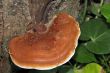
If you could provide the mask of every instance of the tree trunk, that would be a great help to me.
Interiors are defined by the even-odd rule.
[[[45,21],[45,23],[49,21],[52,17],[54,15],[58,13],[59,12],[63,12],[61,11],[67,12],[73,16],[77,17],[78,16],[79,8],[80,8],[79,5],[79,0],[0,0],[0,73],[18,73],[17,70],[19,71],[23,70],[16,67],[14,65],[11,61],[9,56],[8,49],[7,45],[9,40],[15,36],[17,36],[23,34],[27,31],[34,27],[35,25],[40,23],[41,21]],[[18,72],[20,73],[22,72]],[[37,24],[34,24],[35,23]]]

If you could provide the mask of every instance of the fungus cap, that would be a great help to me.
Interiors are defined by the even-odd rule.
[[[78,39],[80,35],[80,30],[78,22],[71,16],[66,13],[58,13],[60,14],[56,15],[51,23],[51,24],[50,28],[49,26],[47,32],[43,33],[42,33],[41,29],[42,30],[45,28],[40,28],[40,33],[38,30],[35,32],[28,32],[22,35],[15,37],[10,40],[8,45],[10,54],[10,56],[15,65],[16,65],[22,68],[31,69],[45,70],[52,69],[59,66],[64,64],[69,61],[74,54],[75,52],[75,48],[76,48],[78,43]],[[46,25],[45,27],[47,28]],[[38,28],[37,26],[36,29]]]

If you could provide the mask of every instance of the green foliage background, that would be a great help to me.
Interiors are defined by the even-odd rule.
[[[82,11],[79,17],[80,24],[81,30],[81,35],[79,40],[80,42],[79,41],[79,46],[77,47],[76,56],[75,54],[76,62],[81,63],[77,65],[80,65],[78,66],[85,64],[83,65],[88,65],[92,63],[100,65],[105,71],[106,73],[110,73],[110,3],[105,3],[104,0],[100,0],[100,2],[99,3],[91,2],[89,6],[88,4],[88,0],[85,0],[84,5],[84,9],[82,9],[86,11]],[[92,68],[97,69],[95,65],[90,69],[90,70],[88,73],[90,73],[92,70],[91,71]],[[97,72],[91,72],[94,73],[99,73]],[[80,72],[82,73],[86,73],[86,72]]]

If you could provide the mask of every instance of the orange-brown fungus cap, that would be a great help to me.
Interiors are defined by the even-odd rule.
[[[80,29],[78,24],[76,20],[71,16],[66,13],[59,13],[54,19],[51,24],[52,24],[45,33],[40,32],[37,30],[36,33],[27,32],[26,34],[16,37],[9,41],[9,50],[12,61],[18,66],[22,68],[32,69],[45,70],[54,68],[63,64],[70,60],[70,58],[74,55],[75,49],[78,43],[78,39],[80,34]],[[39,29],[40,30],[44,28]],[[35,28],[37,29],[37,27]],[[40,33],[37,33],[38,32]]]

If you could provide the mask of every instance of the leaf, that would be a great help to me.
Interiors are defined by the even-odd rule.
[[[105,23],[100,19],[93,19],[89,21],[84,23],[81,27],[82,34],[81,35],[80,39],[83,40],[89,40],[89,41],[85,43],[86,48],[90,51],[96,54],[106,54],[110,53],[110,32]]]
[[[81,45],[77,48],[75,57],[77,62],[84,63],[89,63],[94,61],[95,62],[96,62],[96,58],[95,58],[94,54],[93,54],[86,49],[84,45]]]
[[[110,53],[110,30],[109,30],[105,32],[104,32],[92,40],[93,41],[87,42],[86,46],[88,49],[89,50],[94,53],[99,54],[106,54]]]
[[[72,66],[68,66],[64,65],[58,68],[58,73],[73,73],[73,67]]]
[[[75,68],[74,71],[74,73],[100,73],[102,68],[101,66],[95,63],[91,63],[87,65],[84,67],[85,68],[79,69]]]
[[[81,25],[81,33],[80,40],[87,40],[94,39],[101,34],[107,30],[107,28],[106,23],[102,22],[104,21],[100,19],[92,19],[88,21]]]
[[[101,14],[108,20],[106,21],[110,23],[110,3],[106,4],[104,4],[101,8]]]

